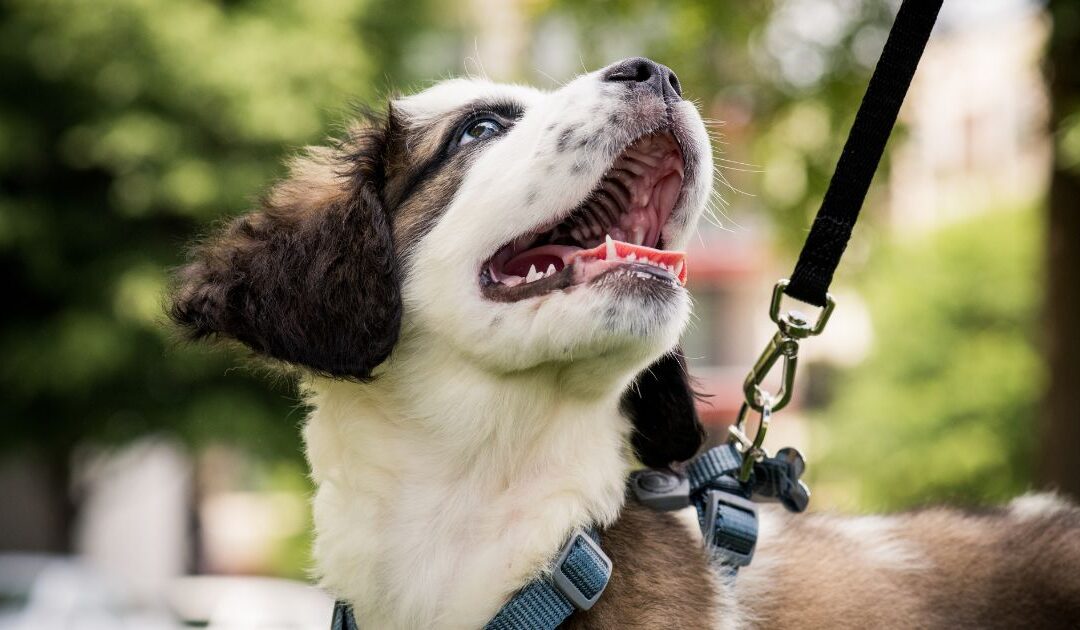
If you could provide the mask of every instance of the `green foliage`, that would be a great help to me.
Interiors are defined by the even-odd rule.
[[[8,0],[0,5],[0,239],[0,263],[7,273],[3,330],[0,334],[0,387],[5,393],[5,432],[1,447],[35,446],[62,453],[82,439],[126,440],[151,431],[174,431],[196,442],[212,438],[234,440],[258,451],[294,457],[299,453],[291,389],[244,369],[227,372],[237,358],[178,343],[160,320],[168,268],[180,262],[185,244],[212,221],[243,210],[279,171],[282,156],[299,145],[318,140],[350,100],[371,98],[377,74],[359,36],[369,4],[352,0],[237,1],[103,0]]]
[[[1040,302],[1041,229],[1034,211],[1010,211],[984,215],[915,242],[888,247],[864,273],[864,292],[874,323],[876,340],[871,354],[861,366],[841,376],[835,388],[837,397],[816,420],[815,437],[828,451],[812,468],[825,503],[866,509],[899,508],[946,500],[964,503],[999,501],[1026,489],[1031,478],[1031,462],[1038,429],[1036,419],[1045,376],[1036,343],[1037,306]]]

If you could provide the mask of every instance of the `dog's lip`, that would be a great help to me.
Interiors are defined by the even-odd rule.
[[[510,302],[537,296],[557,290],[566,290],[592,283],[614,271],[621,269],[636,271],[652,280],[660,280],[682,285],[686,283],[687,275],[686,256],[684,252],[656,249],[608,239],[604,244],[588,250],[579,249],[572,254],[568,262],[561,270],[536,281],[508,286],[499,284],[492,278],[490,268],[481,274],[481,291],[486,297],[495,301]]]
[[[527,232],[502,247],[484,263],[480,273],[481,287],[485,296],[496,301],[514,301],[589,282],[606,270],[630,264],[653,264],[655,273],[640,276],[665,276],[673,282],[686,282],[685,259],[681,253],[662,251],[661,234],[683,192],[685,164],[683,146],[670,126],[642,135],[617,154],[597,185],[581,203],[539,229]]]

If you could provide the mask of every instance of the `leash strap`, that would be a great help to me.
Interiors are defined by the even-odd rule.
[[[576,531],[569,539],[558,555],[551,576],[535,580],[518,591],[485,626],[485,630],[554,630],[577,609],[588,610],[601,596],[611,576],[612,562],[599,546],[599,533],[594,529]],[[359,630],[352,608],[344,601],[335,602],[331,630]]]
[[[870,81],[821,206],[815,219],[785,292],[790,297],[820,307],[825,307],[827,292],[838,264],[845,249],[900,109],[941,7],[943,0],[904,0]]]

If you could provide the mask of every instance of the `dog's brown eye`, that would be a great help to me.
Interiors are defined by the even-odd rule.
[[[468,124],[458,139],[458,146],[462,146],[476,141],[485,139],[494,135],[506,129],[501,123],[494,119],[488,118],[484,118]]]

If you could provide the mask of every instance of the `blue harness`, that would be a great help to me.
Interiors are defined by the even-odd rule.
[[[710,449],[688,464],[685,476],[658,470],[644,470],[633,473],[628,481],[631,494],[643,505],[659,511],[671,511],[694,505],[706,544],[719,562],[733,574],[751,561],[758,534],[757,510],[751,498],[777,498],[770,488],[781,475],[770,474],[769,469],[755,464],[754,473],[748,482],[739,482],[737,475],[742,465],[742,456],[734,445],[728,444]],[[563,546],[555,560],[551,575],[536,579],[518,591],[485,626],[485,630],[554,630],[577,610],[589,610],[601,596],[612,574],[612,563],[600,546],[599,532],[592,528],[576,531]],[[360,630],[350,606],[339,600],[335,605],[331,630]]]

